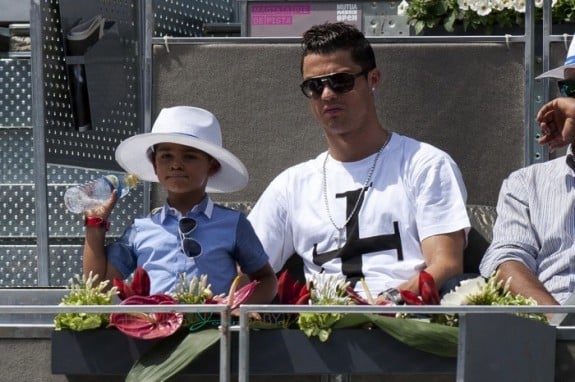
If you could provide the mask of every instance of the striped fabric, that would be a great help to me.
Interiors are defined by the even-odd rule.
[[[513,172],[502,184],[497,207],[497,219],[494,227],[493,240],[486,252],[480,266],[480,272],[485,277],[491,275],[503,261],[511,260],[520,261],[535,273],[546,288],[559,303],[563,303],[575,289],[575,249],[574,245],[575,227],[575,162],[570,146],[568,155],[546,162],[532,165]]]

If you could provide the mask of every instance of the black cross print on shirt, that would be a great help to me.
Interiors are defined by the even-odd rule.
[[[347,217],[354,207],[358,199],[361,198],[359,207],[355,212],[346,226],[346,233],[347,239],[345,244],[341,248],[323,253],[317,253],[317,243],[313,246],[313,260],[314,264],[321,266],[325,263],[335,258],[341,258],[342,266],[342,272],[346,277],[347,280],[351,282],[352,286],[364,276],[362,272],[362,255],[368,253],[385,250],[395,249],[397,252],[397,261],[403,261],[403,255],[398,221],[393,223],[394,233],[363,238],[359,239],[359,232],[358,215],[363,203],[363,196],[366,194],[360,189],[351,191],[343,193],[336,194],[336,198],[346,197],[346,207]]]

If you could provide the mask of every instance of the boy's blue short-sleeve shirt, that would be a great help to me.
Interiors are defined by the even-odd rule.
[[[173,292],[177,284],[179,274],[185,274],[188,280],[195,276],[208,275],[208,281],[214,294],[227,293],[231,284],[237,273],[237,265],[246,274],[254,273],[267,264],[268,258],[251,225],[243,213],[215,204],[207,195],[203,201],[192,209],[186,216],[195,219],[197,224],[190,236],[202,246],[201,254],[193,258],[187,256],[182,249],[178,225],[181,214],[167,204],[153,211],[147,217],[135,220],[117,241],[107,246],[108,261],[126,278],[138,267],[143,267],[149,274],[151,281],[151,294]]]

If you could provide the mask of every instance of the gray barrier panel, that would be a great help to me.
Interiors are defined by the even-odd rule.
[[[388,129],[433,144],[449,153],[460,166],[468,189],[468,204],[495,205],[502,180],[512,171],[524,166],[524,61],[522,45],[501,43],[401,44],[374,44],[379,67],[383,74],[382,82],[377,91],[378,108],[383,126]],[[153,117],[161,108],[182,104],[195,105],[212,111],[221,121],[224,145],[244,161],[250,173],[250,184],[240,193],[215,196],[219,201],[256,200],[267,184],[282,170],[291,165],[314,157],[326,148],[321,129],[311,116],[307,99],[300,93],[299,44],[266,43],[240,44],[213,43],[197,44],[189,43],[165,47],[157,44],[154,50]]]

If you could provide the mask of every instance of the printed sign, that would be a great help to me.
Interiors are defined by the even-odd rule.
[[[357,3],[349,2],[340,3],[338,2],[295,2],[291,1],[284,3],[272,3],[248,2],[248,30],[246,35],[250,37],[300,37],[311,26],[329,21],[333,22],[338,21],[344,22],[352,24],[361,29],[362,12],[361,5]]]

